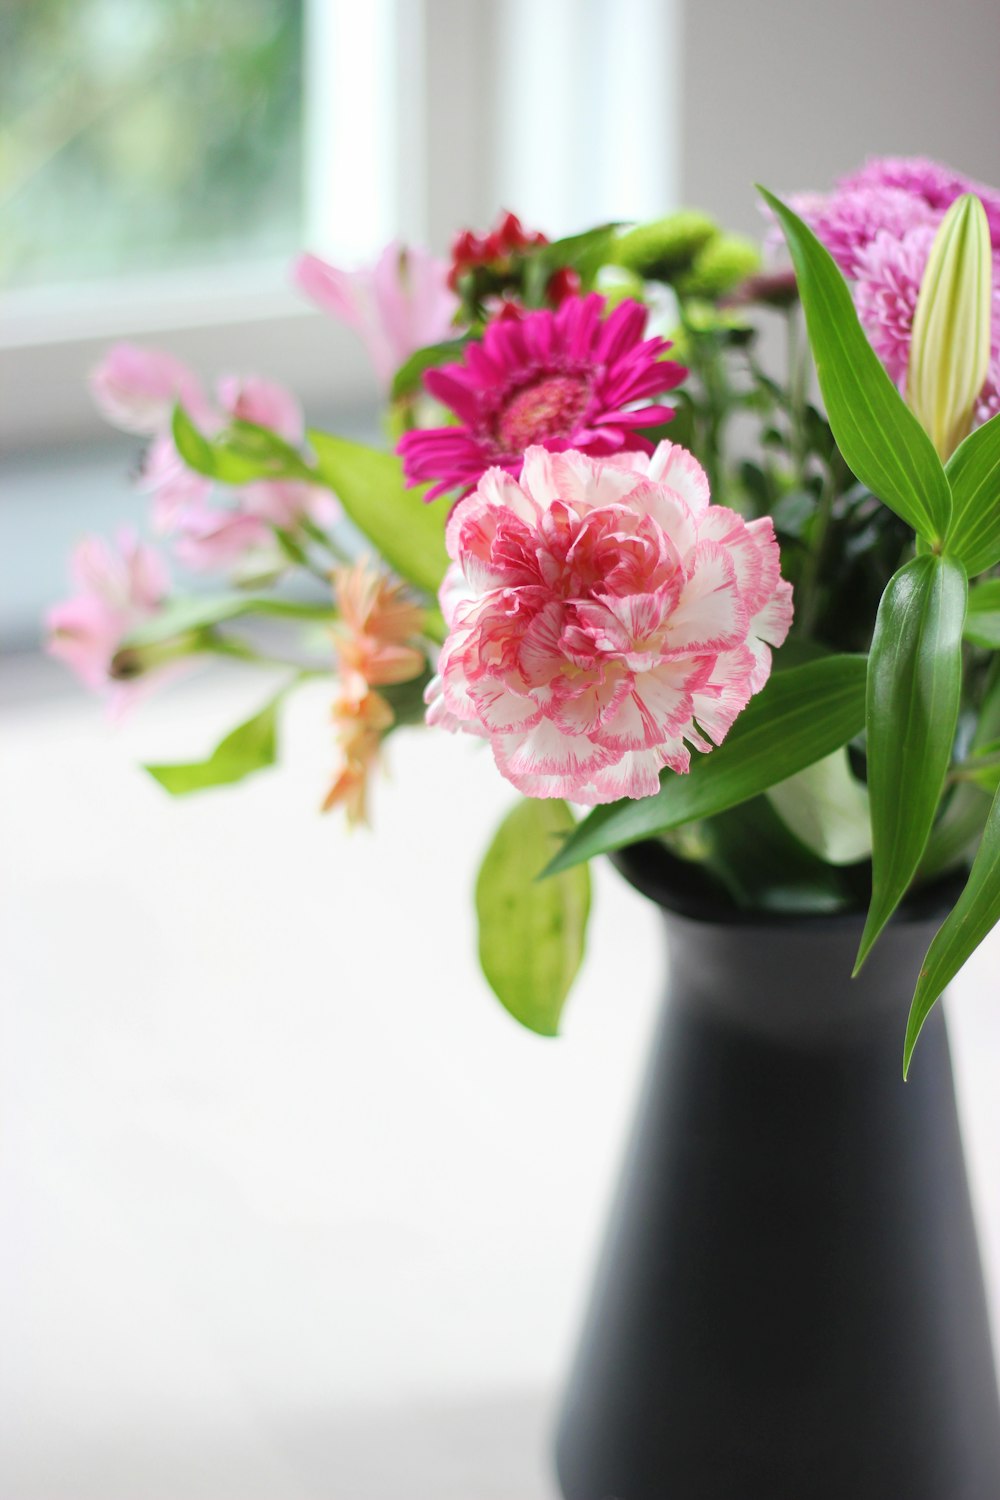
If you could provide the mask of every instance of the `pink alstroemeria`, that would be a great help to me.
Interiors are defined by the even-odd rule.
[[[159,534],[173,538],[175,554],[185,566],[198,571],[229,569],[272,543],[271,525],[293,530],[305,516],[328,526],[340,511],[328,491],[299,480],[262,480],[225,493],[232,502],[228,507],[210,504],[216,489],[211,480],[187,467],[173,440],[172,425],[173,408],[178,401],[207,436],[217,434],[229,420],[238,419],[267,428],[295,447],[304,437],[304,419],[298,400],[286,388],[255,376],[224,375],[217,383],[214,400],[208,397],[194,372],[164,352],[122,343],[113,347],[91,376],[91,388],[101,412],[116,425],[150,438],[137,478],[137,488],[151,496],[153,526]]]
[[[111,424],[123,430],[146,436],[154,436],[169,429],[173,408],[179,402],[197,418],[206,408],[206,399],[198,378],[186,365],[167,353],[128,343],[120,343],[113,346],[90,374],[89,387],[98,409]]]
[[[187,468],[174,445],[171,429],[174,406],[180,403],[204,431],[217,431],[223,419],[206,394],[195,372],[166,352],[127,343],[115,344],[91,373],[89,387],[100,412],[114,427],[150,438],[138,475],[136,487],[152,496],[154,528],[161,534],[171,533],[178,517],[190,507],[203,504],[212,490],[211,481]]]
[[[302,255],[293,268],[292,281],[314,304],[355,330],[366,345],[373,368],[380,382],[388,387],[397,369],[419,348],[443,341],[454,334],[453,319],[460,303],[447,284],[448,264],[418,247],[405,247],[395,240],[386,246],[373,266],[351,271],[339,268],[313,254]]]
[[[218,382],[216,390],[220,405],[228,417],[248,422],[268,429],[294,448],[302,444],[305,431],[304,416],[298,399],[286,388],[258,377],[225,376]],[[326,527],[340,516],[340,508],[328,490],[303,481],[283,479],[254,481],[242,487],[237,496],[239,518],[292,529],[306,516]],[[252,528],[243,528],[249,545],[256,545]],[[230,532],[234,539],[239,534],[234,525]]]
[[[154,549],[140,542],[130,529],[121,530],[113,547],[104,537],[88,536],[77,545],[71,560],[71,575],[77,591],[67,600],[52,607],[46,615],[47,651],[65,662],[87,686],[93,689],[112,688],[112,707],[119,710],[135,694],[139,683],[113,681],[110,674],[112,661],[126,635],[161,610],[171,585],[165,561]]]
[[[445,538],[452,563],[439,596],[449,632],[428,694],[428,722],[488,737],[500,772],[525,794],[594,804],[655,794],[662,768],[686,772],[692,747],[705,753],[721,743],[736,717],[769,678],[771,653],[786,637],[792,618],[791,586],[780,578],[780,554],[769,517],[748,522],[731,510],[711,504],[706,475],[690,452],[665,441],[651,455],[631,454],[600,460],[578,452],[553,454],[538,446],[527,450],[519,482],[499,467],[486,473],[475,492],[452,511]]]

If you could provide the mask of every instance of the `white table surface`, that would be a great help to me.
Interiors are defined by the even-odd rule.
[[[11,660],[0,674],[8,699],[0,742],[0,1500],[553,1500],[547,1448],[551,1411],[576,1329],[663,979],[657,915],[608,869],[598,868],[589,960],[557,1042],[523,1033],[493,1000],[476,966],[470,892],[479,855],[510,797],[479,746],[440,735],[401,733],[375,801],[376,834],[345,835],[337,819],[316,816],[329,756],[324,691],[310,689],[290,704],[282,769],[241,787],[172,803],[135,765],[140,758],[194,758],[266,695],[261,679],[241,671],[173,687],[117,732],[73,689],[34,696],[35,667]],[[963,1117],[996,1323],[1000,1327],[1000,992],[997,942],[989,942],[954,986],[951,1015]]]

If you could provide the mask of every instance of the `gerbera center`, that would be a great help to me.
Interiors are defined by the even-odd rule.
[[[571,434],[587,406],[590,392],[588,383],[578,376],[556,375],[543,378],[519,389],[505,400],[497,416],[495,432],[498,443],[504,452],[519,452],[534,444]]]

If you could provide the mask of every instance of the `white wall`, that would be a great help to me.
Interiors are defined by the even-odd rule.
[[[995,0],[775,0],[687,0],[683,3],[681,187],[683,199],[718,215],[729,227],[756,232],[761,224],[751,184],[759,180],[778,192],[823,187],[871,154],[926,154],[1000,186],[1000,4]]]

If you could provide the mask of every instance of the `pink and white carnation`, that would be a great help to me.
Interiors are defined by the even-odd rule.
[[[498,466],[490,470],[449,519],[445,541],[452,561],[439,597],[449,631],[428,694],[428,723],[487,737],[500,772],[524,794],[594,804],[655,794],[661,770],[688,771],[691,747],[704,753],[721,743],[736,717],[769,678],[772,647],[783,643],[792,620],[791,586],[781,578],[779,550],[770,518],[747,521],[726,507],[711,505],[706,473],[685,448],[663,441],[651,455],[632,452],[599,459],[577,451],[553,453],[538,445],[527,449],[519,480]]]

